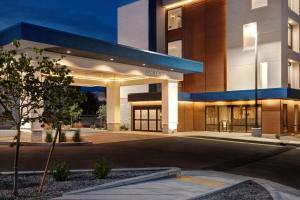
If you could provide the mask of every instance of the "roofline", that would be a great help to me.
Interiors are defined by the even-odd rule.
[[[203,63],[191,60],[171,56],[155,52],[149,51],[112,43],[94,38],[89,37],[54,29],[22,22],[0,31],[0,47],[10,43],[14,40],[26,40],[41,43],[57,46],[85,51],[95,53],[104,54],[110,56],[123,58],[146,64],[152,67],[156,65],[167,70],[173,69],[178,72],[185,73],[190,73],[203,72]]]
[[[255,90],[239,90],[235,91],[214,92],[196,93],[179,93],[178,96],[179,101],[199,102],[203,102],[232,101],[244,101],[255,100]],[[300,100],[300,90],[296,89],[288,88],[271,88],[267,89],[258,89],[258,97],[260,100],[271,99],[287,99]],[[157,101],[161,100],[161,93],[136,93],[128,95],[128,99],[130,102],[143,101]]]

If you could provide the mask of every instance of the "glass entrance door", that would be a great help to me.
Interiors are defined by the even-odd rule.
[[[251,132],[255,124],[255,106],[251,105],[227,105],[225,106],[206,106],[206,131],[210,131],[231,132]],[[261,124],[261,105],[258,108],[258,123]]]
[[[159,132],[162,130],[161,125],[161,107],[159,106],[152,106],[150,107],[134,107],[133,110],[133,130],[136,131],[144,131]]]

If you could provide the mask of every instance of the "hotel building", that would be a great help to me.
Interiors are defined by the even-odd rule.
[[[299,85],[299,64],[300,60],[299,47],[299,0],[161,0],[140,0],[118,8],[118,43],[139,48],[167,54],[173,56],[198,61],[204,63],[204,71],[200,72],[184,74],[183,80],[178,83],[179,100],[178,105],[178,131],[211,131],[250,132],[255,123],[255,50],[256,36],[258,41],[257,78],[259,106],[258,111],[258,120],[263,133],[284,134],[297,134],[299,127],[299,100],[300,96]],[[132,130],[151,130],[152,114],[156,110],[161,108],[161,85],[150,85],[149,87],[141,85],[140,90],[144,87],[144,93],[134,93],[134,89],[129,91],[128,100],[125,95],[121,102],[129,102],[130,108],[123,107],[121,118],[127,119],[125,109],[131,111],[128,115],[133,119],[129,122]]]
[[[21,23],[0,31],[0,45],[9,48],[9,44],[14,38],[22,42],[22,50],[31,53],[30,46],[44,48],[46,55],[55,58],[62,54],[67,55],[61,63],[71,68],[75,86],[97,86],[106,87],[107,115],[108,130],[117,131],[122,124],[134,131],[153,131],[169,133],[181,131],[251,132],[256,120],[255,97],[255,50],[257,50],[258,120],[264,134],[297,134],[299,130],[300,94],[300,64],[299,0],[139,0],[118,8],[118,45],[88,37],[25,23]],[[35,133],[40,131],[40,123],[29,123],[23,128]]]

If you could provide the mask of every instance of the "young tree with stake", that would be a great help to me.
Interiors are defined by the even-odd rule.
[[[36,121],[37,120],[41,120],[43,107],[43,100],[45,89],[47,82],[45,82],[46,79],[41,76],[43,74],[49,75],[53,73],[53,69],[59,66],[58,60],[49,58],[42,55],[42,51],[38,49],[31,49],[35,57],[32,57],[20,50],[20,42],[16,41],[12,41],[12,49],[6,50],[0,47],[0,106],[2,106],[5,112],[13,121],[17,130],[17,134],[15,137],[15,149],[16,147],[14,162],[14,181],[13,192],[14,196],[18,196],[18,178],[19,156],[21,141],[21,127],[27,123]]]
[[[54,69],[51,75],[45,76],[45,82],[47,86],[43,97],[44,105],[43,119],[44,123],[50,124],[57,129],[56,131],[48,157],[42,180],[40,185],[39,192],[43,192],[43,190],[48,170],[50,165],[56,142],[58,137],[61,133],[61,126],[69,124],[73,113],[78,113],[82,110],[78,105],[85,100],[85,96],[75,89],[70,87],[71,83],[73,83],[73,78],[69,75],[70,71],[65,66],[61,66]],[[69,110],[72,109],[72,112]]]

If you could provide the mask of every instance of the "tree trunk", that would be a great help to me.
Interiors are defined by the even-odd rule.
[[[40,193],[44,192],[43,191],[44,186],[46,178],[48,171],[51,161],[55,146],[57,138],[61,131],[61,125],[59,125],[56,130],[55,136],[52,142],[52,145],[49,153],[48,158],[44,172],[40,185],[39,190]]]
[[[17,127],[16,149],[15,153],[14,166],[14,179],[13,194],[14,196],[18,196],[18,170],[19,158],[20,144],[20,140],[21,132],[19,124]]]

